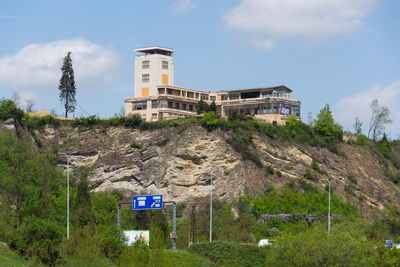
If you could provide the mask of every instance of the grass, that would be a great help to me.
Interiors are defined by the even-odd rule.
[[[9,249],[5,243],[0,243],[0,265],[3,266],[17,267],[22,266],[26,267],[29,266],[41,266],[43,265],[36,264],[30,261],[29,262],[24,259],[20,257],[14,252]]]

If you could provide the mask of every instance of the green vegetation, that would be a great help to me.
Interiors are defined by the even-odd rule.
[[[270,175],[273,175],[275,173],[274,168],[270,165],[266,165],[264,169],[264,174],[266,177]]]
[[[159,146],[164,146],[169,142],[170,138],[168,137],[164,137],[164,138],[157,142],[156,145]]]
[[[200,243],[194,244],[190,247],[190,251],[197,254],[202,255],[210,259],[214,264],[214,266],[222,266],[243,267],[264,266],[266,257],[264,250],[257,247],[258,246],[245,245],[241,245],[235,242],[216,241],[211,243],[207,242]]]
[[[13,118],[18,121],[22,121],[21,120],[24,114],[24,112],[16,106],[16,104],[11,100],[1,99],[0,102],[0,120],[5,120],[11,118]]]
[[[137,143],[132,143],[130,146],[131,148],[140,149],[142,148],[142,145]]]

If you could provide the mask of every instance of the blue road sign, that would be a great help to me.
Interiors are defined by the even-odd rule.
[[[147,195],[143,196],[133,196],[132,199],[132,210],[141,210],[158,209],[162,209],[163,207],[163,199],[162,195]]]

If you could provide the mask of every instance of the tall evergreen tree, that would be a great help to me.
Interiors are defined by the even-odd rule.
[[[75,110],[76,101],[75,96],[76,90],[74,78],[74,73],[72,65],[71,52],[68,52],[64,59],[62,69],[61,67],[62,72],[62,76],[60,80],[60,84],[58,88],[60,91],[59,95],[61,103],[63,102],[65,110],[65,117],[68,118],[68,112],[74,112]]]

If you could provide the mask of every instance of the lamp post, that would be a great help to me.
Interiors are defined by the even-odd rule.
[[[211,183],[210,200],[210,232],[209,241],[212,242],[212,209],[213,193],[213,181],[212,172],[211,174]]]
[[[327,182],[328,180],[328,235],[330,234],[331,226],[331,184],[332,180],[328,179]]]
[[[65,153],[60,152],[57,154],[64,155],[65,155],[67,159],[67,227],[66,225],[67,233],[67,240],[69,240],[70,234],[70,226],[69,228],[70,221],[70,217],[69,196],[69,163],[70,161],[69,156]]]

